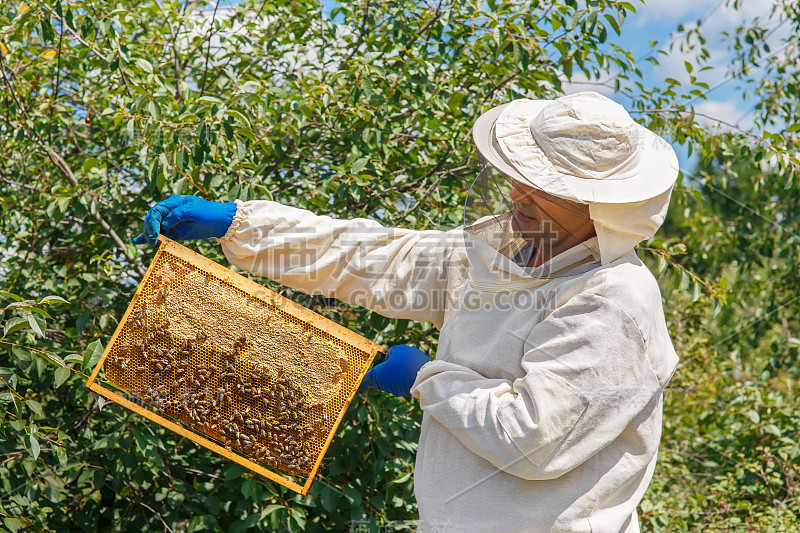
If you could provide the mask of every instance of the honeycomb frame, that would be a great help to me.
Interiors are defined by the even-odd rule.
[[[365,374],[377,353],[386,353],[383,347],[352,331],[161,235],[160,245],[117,328],[87,382],[88,389],[204,447],[302,495],[307,494],[336,431]]]

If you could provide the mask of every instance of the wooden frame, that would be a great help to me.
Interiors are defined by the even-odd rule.
[[[256,298],[298,319],[327,333],[369,355],[363,371],[358,376],[359,383],[377,353],[386,353],[383,347],[326,318],[187,248],[163,236],[159,236],[160,246],[153,260],[104,352],[94,369],[86,385],[92,391],[202,446],[302,495],[307,494],[327,449],[356,391],[355,386],[349,391],[345,402],[326,437],[319,454],[304,484],[299,484],[294,480],[270,469],[211,440],[200,432],[134,403],[106,387],[97,380],[99,373],[127,322],[129,316],[148,281],[154,268],[162,254],[170,254],[183,260],[244,292],[251,297]]]

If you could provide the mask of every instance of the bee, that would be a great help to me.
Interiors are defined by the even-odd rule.
[[[161,288],[158,292],[156,296],[156,303],[158,304],[162,304],[166,302],[167,298],[171,293],[170,289],[166,288]]]

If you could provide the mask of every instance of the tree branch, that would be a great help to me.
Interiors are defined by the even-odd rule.
[[[204,95],[206,88],[206,82],[208,71],[208,67],[210,55],[211,40],[213,39],[214,24],[216,17],[219,2],[214,3],[214,9],[210,25],[209,34],[207,38],[207,46],[204,69],[203,78],[201,85],[201,89],[200,96]]]
[[[142,277],[143,277],[146,271],[138,262],[135,257],[129,256],[124,242],[114,230],[102,216],[98,211],[93,216],[110,238],[114,241],[118,248],[131,262]],[[62,173],[75,188],[80,186],[70,167],[62,157],[51,149],[47,149],[47,153],[52,162],[60,169]]]
[[[180,82],[182,78],[180,72],[180,66],[179,51],[177,45],[177,34],[173,26],[170,18],[164,10],[161,2],[156,2],[166,22],[169,29],[172,43],[174,73],[175,77],[176,93],[176,98],[179,103],[182,99],[182,92],[180,86]]]
[[[97,48],[92,44],[88,42],[77,32],[68,26],[64,20],[51,6],[43,6],[48,10],[49,10],[52,16],[56,17],[61,22],[62,28],[66,28],[67,30],[73,38],[91,50],[106,62],[111,63],[111,60],[107,57]],[[120,68],[118,71],[121,79],[125,88],[125,91],[128,96],[133,97],[125,75],[124,70]]]
[[[48,157],[74,187],[80,186],[71,169],[65,160],[44,142],[38,131],[34,127],[31,130],[41,146],[45,151]],[[143,277],[146,271],[138,262],[136,258],[129,255],[126,246],[122,240],[114,230],[102,216],[98,211],[93,216],[101,226],[109,237],[114,241],[117,247],[130,262],[141,276]],[[0,72],[6,87],[22,113],[31,124],[33,121],[11,85],[11,81],[6,72],[5,63],[4,59],[0,53]]]
[[[337,66],[336,71],[338,71],[351,60],[364,40],[364,35],[365,37],[369,10],[370,0],[365,0],[362,21],[358,36],[355,43],[348,54]]]
[[[56,79],[49,108],[49,118],[51,125],[53,118],[53,111],[55,103],[58,98],[60,87],[60,74],[62,49],[64,30],[64,23],[62,22],[61,24],[57,54],[58,58],[57,62],[55,75]],[[48,138],[50,143],[52,144],[52,128],[48,128]]]

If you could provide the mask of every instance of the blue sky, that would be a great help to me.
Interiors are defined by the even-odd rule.
[[[652,52],[651,41],[656,40],[660,43],[654,48],[667,50],[679,25],[687,27],[700,25],[711,55],[709,64],[715,68],[696,75],[699,79],[709,84],[711,88],[706,101],[698,100],[695,104],[696,112],[736,124],[746,129],[752,125],[752,105],[746,97],[745,90],[738,81],[721,82],[728,77],[731,56],[726,39],[722,36],[723,32],[734,33],[736,29],[758,17],[771,20],[770,13],[774,0],[745,0],[738,10],[730,7],[730,0],[647,0],[644,5],[638,0],[631,0],[638,10],[629,16],[622,28],[622,35],[618,36],[609,29],[609,44],[614,43],[632,51],[635,58],[644,57]],[[689,59],[677,51],[661,58],[659,67],[653,67],[650,62],[642,61],[638,65],[644,74],[646,86],[660,85],[662,80],[668,77],[688,82],[684,60]],[[626,96],[613,93],[613,88],[583,83],[576,77],[576,83],[566,86],[566,92],[596,90],[627,107],[631,102]],[[682,169],[690,171],[694,163],[687,157],[685,148],[675,145]],[[776,28],[770,39],[770,43],[777,43],[788,34],[784,28]],[[337,2],[331,0],[322,0],[327,14]],[[700,117],[700,121],[708,125],[713,123],[712,119]]]
[[[609,32],[609,41],[633,51],[636,58],[646,56],[651,49],[650,41],[658,39],[659,45],[655,48],[667,50],[678,25],[697,26],[698,19],[710,53],[709,64],[715,68],[698,74],[699,79],[711,85],[706,101],[698,100],[694,105],[696,112],[734,124],[746,129],[752,126],[753,114],[753,104],[741,83],[734,80],[727,81],[732,57],[728,47],[728,41],[722,36],[723,32],[735,33],[736,28],[749,23],[759,17],[775,30],[769,38],[773,51],[780,47],[780,42],[788,33],[786,26],[780,26],[771,15],[773,0],[746,0],[738,10],[730,7],[727,0],[647,0],[645,6],[636,1],[637,13],[631,15],[623,26],[621,37]],[[660,65],[654,68],[649,62],[641,61],[639,65],[645,76],[645,86],[658,85],[664,78],[671,77],[683,82],[688,81],[684,61],[691,58],[684,57],[680,52],[676,51],[660,59]],[[613,94],[613,90],[592,84],[576,83],[567,88],[568,92],[591,89],[603,93],[624,106],[630,106],[630,100],[623,95]],[[694,163],[687,157],[685,148],[675,146],[683,171],[690,171]],[[712,119],[700,117],[700,121],[706,125],[714,123]]]
[[[731,55],[723,32],[735,33],[736,28],[759,18],[767,20],[767,25],[776,27],[769,40],[774,51],[780,47],[780,41],[788,36],[787,26],[779,26],[770,15],[774,0],[743,0],[738,10],[730,7],[731,0],[647,0],[644,4],[639,0],[629,0],[636,6],[637,12],[629,15],[622,29],[622,36],[617,36],[610,28],[608,44],[614,43],[632,51],[635,58],[644,57],[652,52],[651,41],[657,40],[659,44],[654,48],[667,50],[679,25],[696,26],[699,19],[711,55],[709,63],[714,69],[698,74],[699,79],[708,83],[712,88],[706,101],[698,100],[695,104],[695,111],[709,117],[718,118],[747,129],[752,125],[752,114],[753,104],[747,97],[744,87],[737,81],[727,81],[721,84],[728,76]],[[688,82],[684,60],[689,59],[676,51],[660,59],[660,65],[656,67],[646,61],[640,61],[638,65],[645,75],[644,85],[657,87],[666,77]],[[564,86],[567,93],[588,90],[595,90],[611,98],[626,107],[630,106],[630,100],[622,94],[614,94],[611,88],[587,82],[577,74],[572,83]],[[683,171],[690,171],[694,163],[686,156],[686,148],[675,145]],[[335,0],[321,0],[324,12],[329,15],[332,8],[338,4]],[[238,4],[238,0],[221,0],[220,7]],[[706,126],[714,123],[711,118],[698,117]]]

